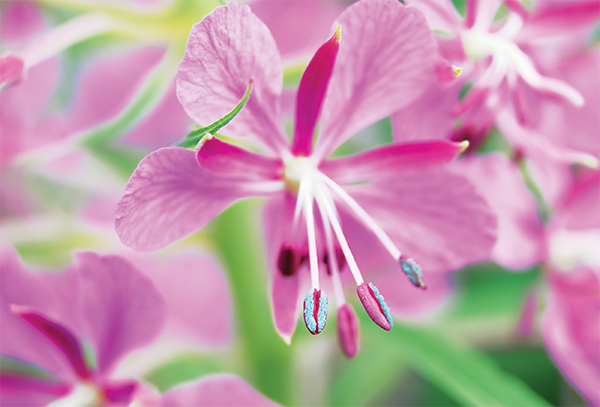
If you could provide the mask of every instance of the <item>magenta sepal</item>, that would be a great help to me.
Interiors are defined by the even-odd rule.
[[[359,335],[359,323],[355,312],[351,306],[347,303],[338,308],[337,319],[337,325],[339,341],[343,352],[349,359],[356,355],[358,349]]]
[[[379,292],[375,293],[373,284],[368,284],[364,282],[357,287],[357,293],[361,302],[370,318],[380,327],[388,331],[392,328],[392,322],[391,315],[387,306]]]
[[[82,347],[80,342],[71,332],[61,325],[48,319],[42,315],[26,307],[11,305],[11,311],[25,320],[41,332],[59,348],[69,361],[78,377],[82,379],[88,379],[90,376],[90,372],[86,366]]]
[[[337,29],[332,37],[319,48],[311,60],[302,77],[297,94],[296,116],[292,146],[292,153],[297,156],[309,156],[312,152],[314,131],[326,90],[330,79],[337,54],[339,49],[340,31],[339,25]]]

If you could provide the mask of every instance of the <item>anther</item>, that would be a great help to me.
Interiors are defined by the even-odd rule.
[[[420,266],[413,260],[415,259],[404,257],[406,256],[400,256],[399,262],[403,271],[414,285],[423,289],[426,289],[426,286],[423,280]]]
[[[320,333],[324,328],[326,323],[328,302],[326,294],[321,290],[312,288],[306,296],[304,302],[304,320],[307,328],[311,334],[315,335]]]
[[[393,325],[393,321],[390,310],[378,289],[371,283],[367,284],[362,282],[357,288],[357,294],[367,313],[374,322],[382,328],[389,331]]]
[[[342,350],[347,357],[350,358],[354,357],[357,353],[359,337],[359,323],[355,312],[351,306],[347,303],[345,303],[338,308],[337,317],[337,327],[339,340]]]

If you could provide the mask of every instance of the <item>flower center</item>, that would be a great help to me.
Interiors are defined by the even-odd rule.
[[[300,156],[293,156],[285,165],[283,176],[284,178],[286,188],[290,191],[298,195],[301,180],[308,177],[312,179],[318,178],[319,172],[316,161],[310,157]]]
[[[69,394],[49,404],[48,407],[94,407],[103,405],[104,399],[102,391],[93,384],[88,382],[79,382]]]

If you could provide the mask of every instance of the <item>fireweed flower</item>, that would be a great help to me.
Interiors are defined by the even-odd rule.
[[[35,274],[24,269],[13,249],[3,247],[0,261],[2,326],[0,348],[1,357],[15,361],[20,365],[28,364],[34,375],[4,368],[1,372],[1,391],[3,405],[40,405],[65,406],[99,405],[130,402],[140,384],[135,380],[116,380],[111,378],[115,365],[128,353],[150,342],[162,329],[165,313],[163,300],[149,279],[118,256],[100,256],[91,252],[80,253],[66,275]]]
[[[425,287],[421,269],[438,271],[456,269],[468,262],[485,259],[495,239],[495,221],[484,202],[465,179],[439,168],[458,155],[465,145],[445,141],[386,146],[341,159],[326,158],[341,143],[366,126],[411,103],[434,75],[435,43],[421,13],[392,0],[366,0],[350,6],[338,19],[338,28],[332,37],[319,48],[302,77],[298,91],[294,132],[290,145],[283,130],[280,111],[281,79],[281,59],[269,30],[246,6],[233,3],[217,9],[192,29],[177,79],[178,97],[187,112],[197,123],[213,123],[233,108],[251,86],[251,96],[239,114],[223,129],[223,133],[262,150],[261,155],[207,134],[198,144],[195,152],[177,147],[161,148],[143,159],[132,176],[116,211],[116,230],[123,242],[137,250],[156,250],[203,227],[213,217],[240,197],[270,196],[264,212],[272,282],[272,297],[275,326],[288,343],[294,330],[302,303],[305,324],[312,334],[320,333],[326,324],[328,298],[320,284],[331,286],[338,309],[338,330],[343,350],[350,357],[356,353],[358,338],[357,316],[345,299],[340,271],[347,267],[358,288],[357,293],[369,316],[387,331],[392,327],[392,317],[379,288],[365,282],[358,265],[384,259],[394,261],[416,286]],[[362,260],[355,256],[363,246],[374,247]],[[320,117],[320,137],[313,147],[313,134]],[[304,269],[309,268],[310,278],[305,278]],[[357,238],[347,239],[351,232]]]
[[[550,292],[546,310],[542,319],[542,332],[544,340],[552,356],[567,377],[592,405],[600,405],[600,390],[597,385],[600,380],[600,256],[598,249],[600,242],[600,217],[597,210],[600,205],[600,172],[594,171],[575,183],[571,192],[558,209],[548,231],[548,238],[550,255],[547,264]]]

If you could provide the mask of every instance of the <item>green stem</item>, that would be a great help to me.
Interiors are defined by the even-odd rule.
[[[279,336],[274,328],[268,291],[267,274],[264,257],[265,251],[261,241],[257,202],[246,200],[234,204],[211,222],[207,229],[216,247],[228,276],[232,297],[237,333],[244,355],[255,377],[249,379],[255,387],[265,395],[279,403],[290,405],[293,397],[291,364],[292,352]]]

